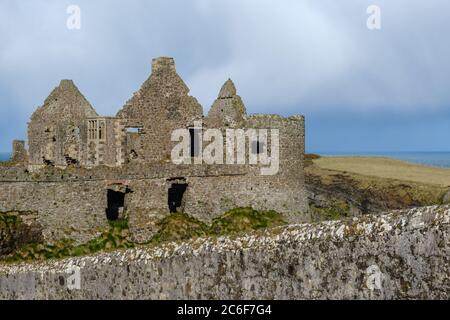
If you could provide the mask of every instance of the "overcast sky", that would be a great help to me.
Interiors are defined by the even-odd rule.
[[[227,77],[232,78],[250,113],[305,114],[307,123],[307,151],[417,151],[450,150],[450,0],[159,0],[71,0],[1,0],[0,7],[0,151],[9,151],[12,138],[26,139],[26,124],[32,113],[44,100],[61,79],[72,78],[100,115],[114,115],[149,76],[151,59],[160,55],[176,58],[177,70],[207,112]],[[81,8],[81,30],[70,30],[66,27],[67,7],[73,3]],[[368,6],[373,4],[381,8],[381,30],[369,30],[366,25]]]

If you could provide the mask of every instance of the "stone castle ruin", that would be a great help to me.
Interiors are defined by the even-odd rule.
[[[0,178],[0,211],[14,210],[28,213],[27,221],[41,226],[44,240],[50,242],[68,238],[80,244],[94,238],[108,228],[108,221],[127,217],[133,241],[146,243],[155,232],[155,224],[172,212],[183,212],[207,223],[227,210],[238,207],[252,207],[258,210],[274,210],[283,214],[291,222],[308,221],[307,204],[303,173],[304,141],[304,116],[283,117],[274,115],[248,115],[232,81],[227,79],[207,116],[203,114],[202,106],[189,93],[189,89],[177,73],[173,58],[162,57],[152,60],[152,74],[114,117],[100,116],[71,80],[62,80],[32,116],[28,126],[28,151],[23,141],[13,141],[12,165],[2,167]],[[276,175],[260,175],[261,164],[207,164],[203,163],[175,164],[171,160],[171,153],[177,142],[171,140],[172,133],[179,128],[189,130],[192,141],[207,128],[220,129],[225,139],[226,129],[277,129],[279,133],[279,169]],[[271,152],[271,145],[258,142],[256,149],[247,141],[247,158],[264,150]],[[191,158],[199,155],[191,149]]]

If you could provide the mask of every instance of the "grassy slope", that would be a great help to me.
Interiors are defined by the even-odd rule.
[[[324,157],[319,159],[314,160],[314,163],[321,168],[336,171],[340,171],[367,176],[392,179],[423,184],[434,185],[444,187],[450,187],[450,169],[446,168],[442,168],[413,164],[408,162],[386,158],[370,157]]]
[[[348,199],[352,199],[353,203],[361,206],[365,201],[368,206],[368,214],[396,209],[439,204],[443,204],[445,194],[449,192],[450,180],[450,169],[430,167],[412,164],[402,161],[380,158],[356,157],[336,157],[320,158],[314,155],[307,155],[305,172],[307,183],[313,184],[323,190],[331,191],[332,195],[328,194],[328,204],[324,206],[310,205],[314,221],[343,218],[351,215]]]

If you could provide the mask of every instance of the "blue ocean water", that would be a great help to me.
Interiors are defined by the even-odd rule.
[[[361,156],[380,157],[384,157],[407,161],[410,162],[425,165],[441,167],[450,167],[450,152],[318,152],[318,154],[325,156]]]
[[[10,153],[0,152],[0,161],[5,161],[10,159]]]

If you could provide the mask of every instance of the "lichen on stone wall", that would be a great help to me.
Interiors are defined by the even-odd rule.
[[[341,221],[332,221],[315,224],[290,225],[248,235],[235,237],[219,237],[215,239],[196,239],[186,242],[173,242],[154,247],[138,248],[58,261],[0,266],[0,298],[57,299],[450,299],[450,265],[449,256],[450,206],[435,206],[394,212],[378,216],[369,216]],[[77,270],[80,280],[80,288],[68,288],[67,280]]]

